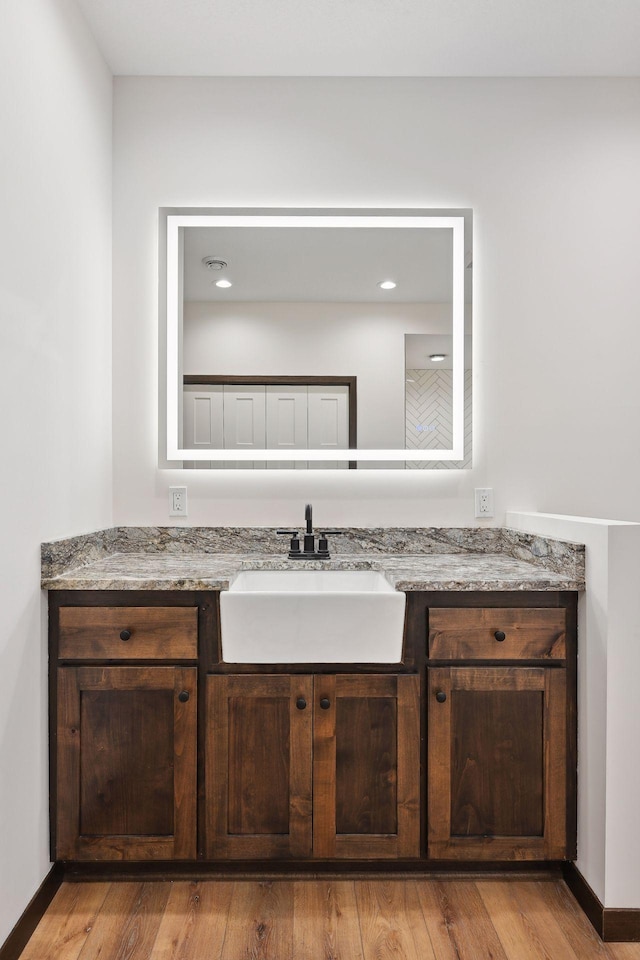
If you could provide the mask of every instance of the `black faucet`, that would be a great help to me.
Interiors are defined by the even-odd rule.
[[[290,547],[288,555],[290,559],[330,559],[327,535],[340,535],[344,531],[334,530],[321,530],[319,536],[317,550],[312,522],[312,505],[308,503],[305,507],[305,520],[306,530],[303,540],[303,546],[301,550],[299,535],[299,531],[278,529],[277,534],[290,536]]]
[[[304,538],[304,553],[308,553],[315,554],[315,538],[313,534],[312,521],[312,505],[308,503],[305,507],[305,514],[306,532]]]

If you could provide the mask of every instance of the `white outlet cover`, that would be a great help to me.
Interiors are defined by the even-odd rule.
[[[494,517],[494,501],[492,488],[475,488],[475,517],[483,519]]]
[[[187,486],[173,486],[169,488],[169,516],[178,516],[183,517],[187,515]]]

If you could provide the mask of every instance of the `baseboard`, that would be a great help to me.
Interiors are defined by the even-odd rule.
[[[56,863],[52,867],[4,943],[0,947],[0,960],[18,960],[35,929],[62,883],[63,875],[62,865]]]
[[[605,908],[574,863],[566,863],[563,869],[564,878],[573,895],[591,923],[603,941],[612,942],[640,942],[640,909],[625,909]]]

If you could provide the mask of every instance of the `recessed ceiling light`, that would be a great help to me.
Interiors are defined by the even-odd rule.
[[[377,284],[381,289],[385,290],[389,290],[394,289],[397,285],[395,281],[389,280],[384,280]]]
[[[220,288],[228,288],[232,286],[232,285],[231,281],[225,279],[221,279],[217,281],[216,281],[215,285]]]
[[[429,359],[434,362],[439,362],[443,361],[446,357],[446,355],[444,354],[440,354],[436,353],[429,356]]]

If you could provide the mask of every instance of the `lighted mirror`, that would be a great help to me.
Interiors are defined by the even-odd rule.
[[[166,461],[189,468],[337,469],[470,467],[471,457],[471,314],[472,216],[469,210],[353,211],[247,211],[166,209],[160,212],[162,328],[166,329]]]

